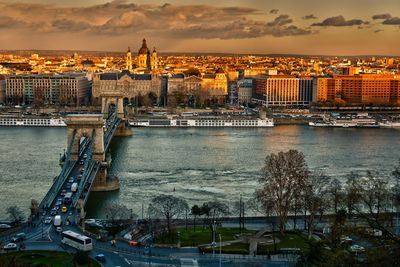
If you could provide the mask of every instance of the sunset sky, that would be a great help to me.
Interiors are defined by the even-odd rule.
[[[367,54],[400,56],[400,0],[337,0],[333,1],[321,0],[231,0],[163,1],[153,0],[145,1],[65,0],[0,0],[0,49],[29,49],[123,51],[129,46],[135,51],[140,47],[141,39],[145,37],[150,47],[155,46],[159,52],[214,52],[264,54],[280,53],[346,55],[358,55]]]

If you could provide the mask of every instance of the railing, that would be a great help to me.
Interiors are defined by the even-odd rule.
[[[45,207],[49,207],[56,197],[67,179],[70,175],[71,172],[75,166],[77,162],[75,161],[71,161],[70,158],[70,154],[71,148],[74,143],[75,142],[71,142],[67,150],[67,157],[62,169],[60,173],[57,177],[49,190],[39,206],[42,210]],[[79,157],[81,157],[84,152],[89,144],[91,143],[91,139],[86,139],[81,146],[81,148],[79,152]],[[74,131],[72,141],[76,141],[75,140],[75,133]]]

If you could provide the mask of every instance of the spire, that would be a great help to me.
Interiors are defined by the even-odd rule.
[[[144,48],[148,48],[147,47],[146,39],[144,38],[142,43],[142,47]]]
[[[153,49],[153,53],[156,52],[156,48],[154,46]]]
[[[128,51],[126,52],[131,52],[130,47],[129,45],[128,47]]]

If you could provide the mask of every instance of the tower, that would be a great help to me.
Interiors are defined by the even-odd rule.
[[[154,71],[152,72],[157,71],[158,67],[158,59],[157,52],[154,46],[151,56],[151,70]]]
[[[132,54],[129,46],[128,49],[126,56],[126,71],[127,69],[130,73],[132,70]]]
[[[149,70],[151,69],[150,60],[150,52],[147,46],[146,39],[143,39],[142,46],[139,50],[138,53],[138,67],[141,68]]]

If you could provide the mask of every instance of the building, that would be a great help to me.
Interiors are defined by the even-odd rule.
[[[340,100],[345,101],[346,104],[400,104],[399,89],[400,75],[380,74],[360,74],[358,75],[338,75],[331,77],[319,77],[314,79],[313,84],[314,97],[313,102],[322,102]]]
[[[117,92],[122,93],[125,103],[129,102],[134,103],[137,101],[136,97],[141,96],[150,95],[153,97],[158,98],[160,95],[161,82],[159,78],[155,75],[149,74],[135,74],[126,70],[119,73],[97,73],[93,74],[92,101],[93,104],[97,105],[101,105],[101,96],[102,92]]]
[[[147,46],[146,39],[143,39],[142,45],[138,52],[138,54],[137,67],[136,72],[140,72],[141,71],[145,73],[152,72],[157,72],[158,70],[158,65],[159,63],[156,48],[155,50],[155,47],[151,53]]]
[[[237,89],[238,103],[241,104],[246,105],[252,101],[252,100],[253,80],[249,78],[245,79],[242,79],[237,82]]]
[[[198,70],[193,68],[183,73],[175,74],[168,78],[168,97],[170,104],[173,96],[178,103],[195,104],[224,104],[228,94],[228,80],[223,70],[219,69],[214,73],[206,74],[202,75]]]
[[[0,76],[0,104],[1,104],[5,103],[6,95],[6,85],[5,87],[6,83],[4,79],[3,81]]]
[[[132,72],[132,65],[133,63],[132,58],[132,54],[129,46],[128,49],[126,56],[126,70],[129,70],[127,71]]]
[[[24,74],[22,75],[13,75],[9,76],[5,79],[6,85],[6,103],[11,104],[29,104],[40,105],[44,104],[77,105],[87,104],[89,102],[90,96],[91,83],[85,74],[73,74],[51,75],[30,75]]]
[[[206,91],[207,93],[210,97],[211,102],[214,103],[223,104],[225,101],[228,95],[228,80],[226,75],[223,69],[222,70],[221,68],[216,70],[215,74],[206,74],[202,76],[202,90]]]
[[[258,77],[253,79],[253,101],[256,102],[266,104],[269,106],[309,106],[312,100],[313,82],[312,78],[304,77],[299,78],[292,76],[277,75],[277,76]]]

